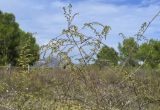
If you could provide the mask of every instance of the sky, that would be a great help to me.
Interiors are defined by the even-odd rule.
[[[66,27],[66,22],[63,13],[62,7],[66,6],[71,3],[73,6],[73,11],[79,13],[75,21],[76,24],[80,26],[87,22],[96,21],[102,23],[102,24],[111,26],[111,30],[105,42],[108,45],[112,47],[117,48],[118,42],[122,42],[122,38],[119,35],[119,33],[122,33],[129,37],[137,33],[143,23],[150,21],[155,14],[160,10],[160,0],[0,0],[0,8],[3,12],[7,12],[12,13],[16,16],[16,20],[24,31],[29,32],[36,33],[35,35],[38,44],[43,45],[47,43],[51,39],[57,36],[61,33],[63,28]],[[158,17],[150,27],[145,34],[149,38],[160,39],[159,32],[160,34],[160,17]]]

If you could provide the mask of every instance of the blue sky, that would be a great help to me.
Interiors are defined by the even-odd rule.
[[[142,23],[149,21],[160,9],[160,0],[0,0],[0,10],[4,11],[5,12],[10,12],[14,14],[15,14],[17,22],[19,23],[21,28],[26,31],[32,32],[33,33],[37,33],[35,36],[37,40],[37,42],[41,45],[45,44],[51,39],[55,37],[60,34],[62,30],[66,25],[65,19],[64,19],[62,7],[65,6],[70,3],[74,6],[73,7],[74,12],[79,12],[80,14],[76,19],[75,23],[76,22],[80,27],[83,23],[93,21],[97,21],[107,25],[110,25],[112,29],[108,36],[106,43],[107,44],[112,47],[116,48],[118,44],[122,40],[120,36],[119,37],[119,33],[123,33],[128,36],[133,36],[138,30]],[[158,19],[154,22],[146,33],[146,35],[150,38],[160,39],[159,32],[160,34],[160,18],[156,18]]]

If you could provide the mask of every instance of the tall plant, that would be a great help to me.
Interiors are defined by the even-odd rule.
[[[32,55],[30,53],[31,50],[29,46],[30,46],[30,39],[29,39],[25,42],[24,46],[20,47],[20,51],[18,61],[18,65],[24,69],[26,69],[31,61],[31,58],[30,58]]]
[[[98,22],[85,23],[82,28],[81,28],[75,24],[73,22],[78,13],[73,13],[72,10],[72,6],[71,4],[68,6],[63,8],[64,12],[64,15],[67,21],[67,28],[62,31],[61,35],[57,37],[52,39],[47,45],[42,46],[42,51],[45,53],[49,51],[50,51],[50,56],[57,55],[62,60],[60,63],[61,65],[66,67],[70,69],[74,69],[82,66],[86,66],[86,65],[91,63],[95,60],[97,53],[104,44],[103,41],[106,39],[107,35],[111,28]],[[84,32],[89,31],[89,34],[88,34]],[[78,66],[74,64],[75,62],[79,65]]]

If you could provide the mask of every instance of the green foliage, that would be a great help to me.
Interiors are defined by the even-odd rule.
[[[19,51],[19,56],[17,62],[18,60],[17,64],[22,67],[25,68],[29,65],[33,65],[33,63],[39,59],[39,55],[38,51],[39,53],[39,48],[35,41],[35,38],[33,38],[31,33],[27,33],[21,32],[24,34],[22,34],[23,36],[21,38],[20,45],[18,49]]]
[[[140,47],[138,51],[138,54],[139,60],[145,63],[145,65],[147,65],[153,68],[158,67],[158,66],[160,63],[160,41],[151,39],[149,42],[150,43],[143,43]]]
[[[18,59],[20,55],[19,54],[20,49],[22,49],[26,43],[25,43],[29,38],[30,40],[30,47],[31,51],[30,54],[35,58],[30,59],[30,64],[33,64],[39,57],[39,53],[38,55],[39,49],[39,48],[37,44],[36,43],[35,38],[31,35],[33,34],[23,32],[19,27],[18,23],[15,20],[15,16],[12,14],[6,13],[2,13],[1,11],[0,16],[0,65],[6,65],[10,63],[10,64],[15,65],[19,65],[16,63],[18,63],[17,59]]]
[[[20,39],[19,31],[19,27],[17,23],[15,22],[15,18],[13,14],[3,13],[1,11],[0,16],[0,65],[7,65],[5,64],[10,63],[14,64],[16,63],[16,59],[18,55],[18,53],[16,49],[18,47],[19,43],[19,37]]]
[[[29,40],[27,41],[26,42],[23,47],[20,47],[19,59],[18,60],[18,65],[25,69],[26,67],[27,69],[27,67],[31,61],[30,60],[31,55],[30,52],[31,51],[29,47]]]
[[[116,66],[118,63],[119,60],[118,53],[114,50],[115,49],[107,46],[104,46],[97,55],[97,57],[96,64],[106,66],[106,65],[110,66],[108,65],[112,66],[110,65]]]
[[[133,37],[129,37],[131,38],[124,39],[122,44],[119,44],[119,48],[118,46],[120,53],[121,63],[122,63],[126,66],[136,66],[138,64],[137,55],[138,49],[139,47],[137,43],[134,39]]]

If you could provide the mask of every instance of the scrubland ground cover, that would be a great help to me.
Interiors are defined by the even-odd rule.
[[[107,67],[101,70],[94,66],[95,67],[88,67],[87,73],[83,74],[78,72],[75,73],[65,70],[58,69],[34,70],[29,73],[21,72],[17,72],[10,74],[6,74],[0,73],[1,77],[0,78],[0,109],[13,110],[160,110],[160,70],[142,69],[135,73],[132,77],[128,77],[134,69],[125,69],[121,72],[118,67],[116,68]]]

